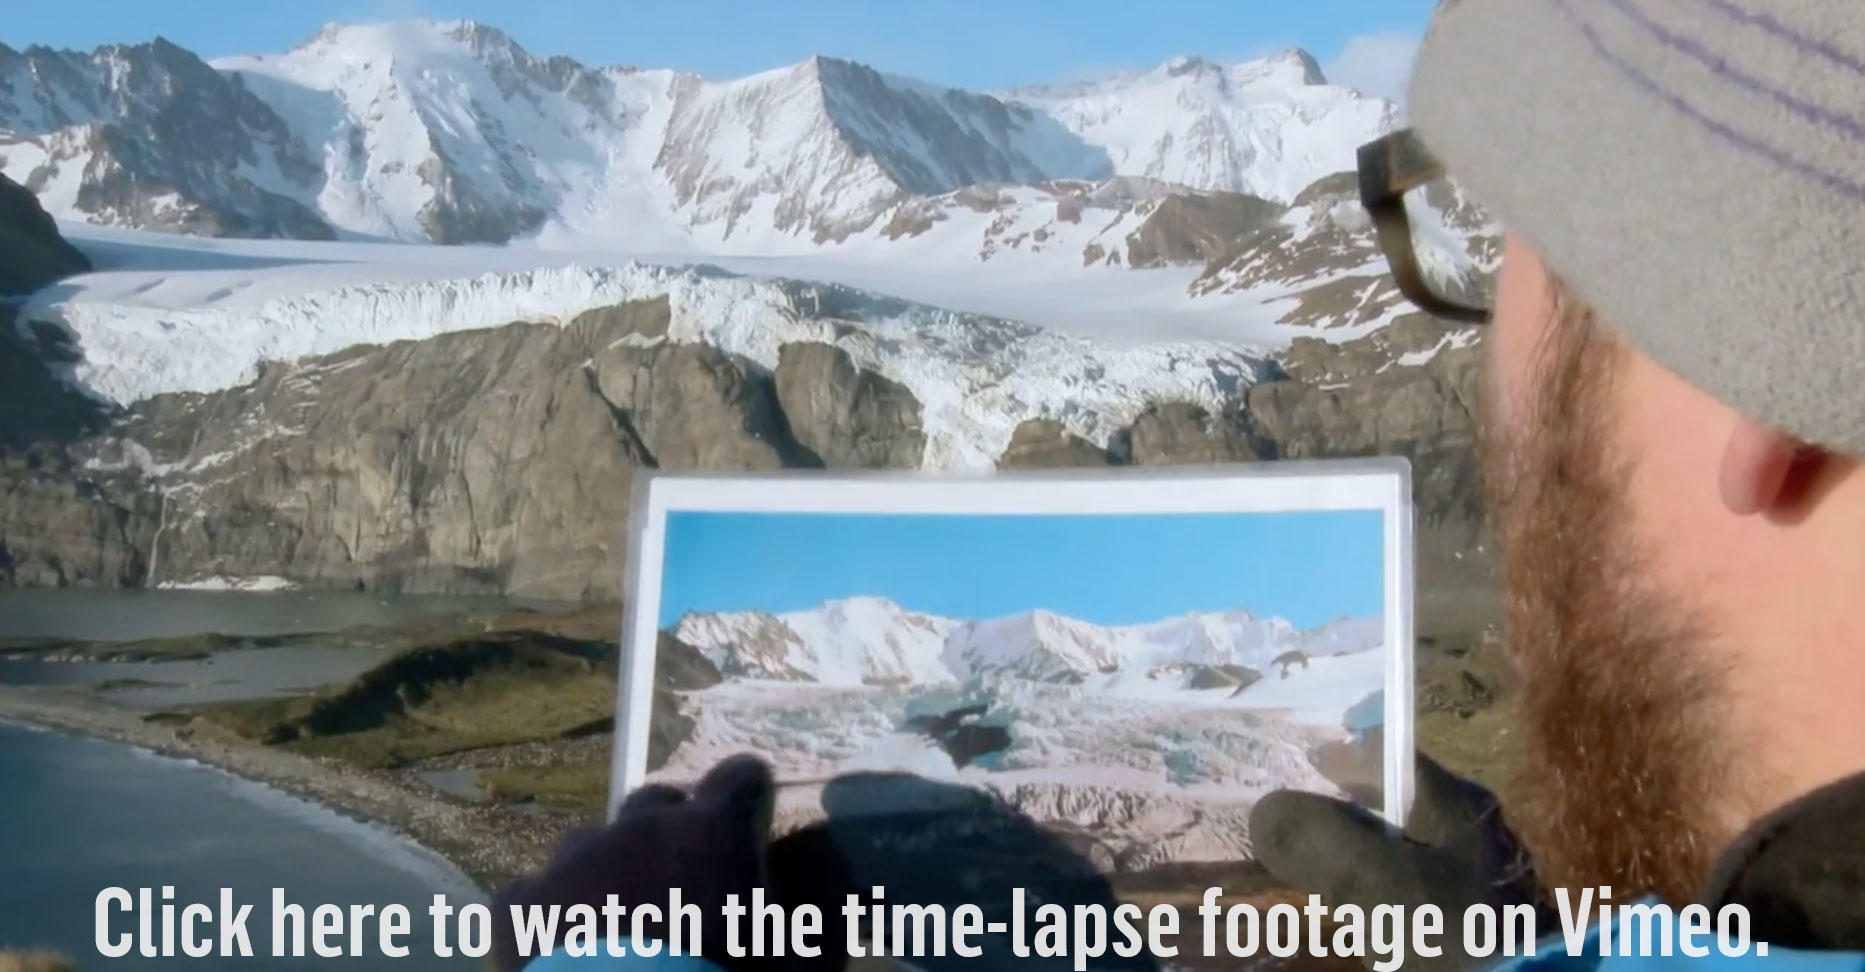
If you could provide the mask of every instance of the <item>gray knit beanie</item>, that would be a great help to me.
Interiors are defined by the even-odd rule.
[[[1426,40],[1411,90],[1411,114],[1424,139],[1463,184],[1531,245],[1603,319],[1660,364],[1758,421],[1847,453],[1865,456],[1865,0],[1444,0]]]

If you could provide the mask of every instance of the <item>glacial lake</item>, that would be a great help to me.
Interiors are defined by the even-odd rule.
[[[303,969],[308,959],[270,958],[270,896],[274,887],[284,889],[288,901],[309,906],[326,903],[404,904],[413,916],[408,958],[323,960],[351,969],[474,969],[475,959],[438,959],[426,934],[426,907],[438,892],[456,904],[484,899],[469,880],[446,862],[380,828],[355,821],[324,807],[210,768],[113,744],[0,724],[0,947],[51,947],[73,957],[82,969]],[[96,951],[93,925],[96,896],[107,887],[160,887],[174,885],[178,902],[217,902],[219,887],[232,887],[237,902],[255,904],[247,923],[255,954],[253,958],[104,958]],[[135,932],[119,916],[111,930]]]
[[[67,590],[0,590],[0,639],[31,638],[89,641],[120,641],[214,633],[243,636],[284,635],[396,623],[447,614],[526,607],[556,611],[565,605],[498,598],[386,595],[361,592],[240,592]],[[153,709],[255,698],[299,691],[350,678],[385,659],[389,651],[364,647],[297,646],[225,650],[204,659],[100,663],[0,658],[0,685],[114,685],[109,698],[126,707]]]
[[[547,609],[554,606],[497,597],[393,595],[354,591],[213,592],[209,591],[73,589],[42,590],[0,589],[0,638],[29,637],[82,640],[128,640],[210,633],[253,636],[336,630],[359,625],[378,625],[449,613],[506,608],[527,604]]]
[[[270,889],[284,888],[289,901],[304,904],[405,904],[417,933],[427,926],[426,907],[439,892],[457,904],[482,898],[470,881],[445,861],[385,830],[288,794],[192,762],[157,756],[134,748],[0,723],[0,947],[51,946],[74,957],[82,969],[303,969],[310,959],[269,959]],[[0,637],[124,640],[215,632],[259,636],[392,623],[425,616],[519,606],[508,599],[386,596],[359,592],[8,591],[0,591]],[[378,660],[381,653],[365,648],[236,649],[203,661],[140,663],[0,662],[0,684],[85,684],[129,680],[148,684],[111,693],[116,702],[138,708],[267,695],[347,677]],[[248,923],[256,955],[249,959],[104,959],[95,951],[93,921],[95,897],[103,888],[175,885],[177,901],[214,901],[222,885],[256,906]],[[409,958],[323,960],[351,969],[474,969],[478,959],[436,959],[426,938],[411,934]]]

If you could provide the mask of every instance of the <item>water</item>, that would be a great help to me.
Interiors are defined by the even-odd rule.
[[[254,636],[337,630],[358,625],[378,625],[455,612],[508,608],[525,603],[503,598],[443,596],[387,595],[363,592],[275,592],[271,593],[144,590],[59,589],[55,590],[0,590],[0,636],[84,640],[129,640],[211,633]]]
[[[350,678],[388,658],[392,648],[303,646],[285,648],[228,650],[204,659],[154,662],[49,662],[26,659],[0,659],[0,684],[21,685],[109,686],[105,691],[113,703],[141,709],[159,709],[256,698],[301,691]]]
[[[478,960],[433,956],[426,909],[435,893],[446,893],[455,904],[479,898],[469,881],[445,862],[383,830],[348,819],[337,812],[197,764],[154,756],[129,747],[0,725],[0,947],[51,946],[72,955],[83,969],[275,969],[329,961],[354,969],[472,969]],[[387,596],[358,592],[0,591],[0,636],[90,640],[130,640],[214,632],[259,636],[391,623],[437,614],[515,606],[509,599]],[[112,701],[141,708],[270,695],[349,677],[381,659],[382,650],[366,648],[237,649],[206,660],[154,663],[0,662],[0,684],[132,684],[109,692]],[[177,902],[216,902],[220,886],[232,886],[239,902],[255,904],[248,925],[255,958],[105,959],[94,950],[95,897],[103,888],[175,885]],[[270,891],[282,887],[288,900],[305,906],[402,903],[413,916],[407,959],[270,959]]]
[[[477,969],[475,959],[434,957],[425,910],[436,892],[456,905],[481,898],[466,878],[444,862],[384,831],[348,819],[330,810],[196,764],[154,756],[128,747],[0,725],[0,922],[0,946],[52,946],[75,958],[83,969],[302,969],[310,959],[269,958],[271,888],[283,888],[288,901],[305,905],[402,903],[412,914],[409,957],[328,960],[352,969]],[[216,902],[220,886],[233,887],[236,902],[255,904],[248,925],[256,955],[252,958],[105,959],[94,950],[95,897],[105,887],[157,887],[175,885],[177,901]],[[119,916],[113,932],[135,930]]]
[[[444,614],[528,606],[549,610],[560,605],[495,598],[384,595],[358,592],[219,592],[68,590],[0,590],[0,637],[119,641],[213,633],[247,636],[283,635],[395,623]],[[259,698],[301,691],[350,678],[386,659],[390,650],[370,647],[297,646],[288,648],[227,650],[205,659],[151,662],[56,662],[0,658],[0,685],[111,685],[110,701],[133,708],[155,709]]]

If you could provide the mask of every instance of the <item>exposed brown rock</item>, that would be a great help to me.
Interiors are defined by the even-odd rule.
[[[603,398],[627,414],[629,422],[658,466],[665,469],[766,470],[802,464],[789,441],[768,379],[754,373],[755,366],[706,345],[662,344],[645,348],[611,348],[595,356],[597,386]]]
[[[1115,463],[1115,458],[1105,449],[1068,431],[1061,423],[1051,419],[1030,419],[1019,424],[997,465],[1003,469],[1044,469],[1107,466]]]
[[[1248,416],[1239,413],[1213,414],[1198,405],[1181,402],[1155,404],[1140,414],[1124,435],[1123,447],[1115,450],[1135,465],[1176,465],[1229,463],[1274,457],[1273,447],[1255,436],[1250,429]]]
[[[1161,197],[1146,220],[1127,239],[1127,265],[1135,269],[1212,260],[1241,239],[1274,222],[1282,214],[1282,207],[1266,200],[1244,194],[1224,192],[1195,193],[1181,192]]]
[[[160,500],[132,476],[93,472],[74,465],[57,452],[38,452],[0,456],[0,585],[28,587],[96,586],[103,587],[136,586],[146,580],[146,555],[160,515]]]
[[[926,444],[920,404],[904,385],[857,366],[843,349],[820,343],[792,343],[781,348],[775,382],[777,399],[796,440],[829,468],[907,469],[920,467]]]

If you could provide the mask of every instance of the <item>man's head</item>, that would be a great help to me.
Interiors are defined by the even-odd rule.
[[[1494,316],[1486,471],[1504,553],[1510,643],[1523,677],[1530,739],[1521,823],[1550,881],[1689,896],[1716,850],[1754,817],[1811,788],[1864,768],[1865,618],[1852,603],[1865,598],[1865,479],[1848,456],[1865,450],[1865,261],[1832,258],[1865,250],[1834,245],[1865,230],[1865,126],[1857,146],[1836,148],[1832,135],[1796,146],[1808,118],[1782,120],[1782,96],[1831,115],[1865,91],[1865,79],[1808,39],[1854,36],[1863,24],[1846,0],[1792,0],[1763,15],[1730,0],[1463,0],[1441,15],[1421,59],[1412,106],[1426,140],[1510,228]]]

